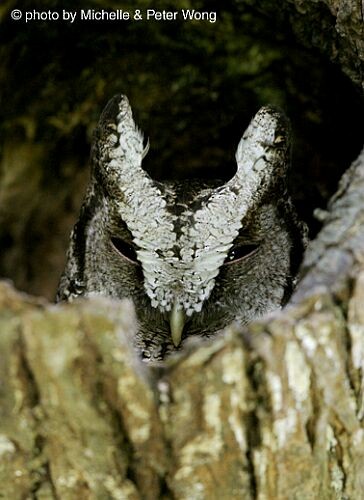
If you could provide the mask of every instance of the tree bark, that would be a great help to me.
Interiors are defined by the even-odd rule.
[[[332,61],[339,65],[343,71],[363,94],[364,90],[364,9],[361,0],[321,0],[317,1],[307,0],[285,0],[293,30],[298,38],[309,47],[316,47]]]
[[[362,305],[364,300],[364,156],[363,152],[344,177],[327,213],[325,226],[307,254],[303,268],[305,274],[290,304],[283,310],[240,331],[230,326],[220,338],[204,342],[190,342],[182,353],[158,368],[150,368],[139,361],[130,347],[135,325],[132,307],[128,302],[116,303],[98,299],[57,306],[46,304],[18,294],[7,283],[1,286],[1,405],[2,411],[0,445],[2,494],[6,498],[92,498],[179,498],[183,499],[228,498],[359,498],[364,488],[364,400],[364,317]]]
[[[119,303],[98,299],[57,306],[20,294],[4,281],[0,287],[0,493],[3,498],[76,499],[156,499],[160,498],[195,499],[245,498],[272,499],[360,499],[364,490],[364,238],[364,150],[344,176],[326,211],[318,213],[324,221],[323,229],[309,247],[302,268],[302,278],[293,297],[285,309],[244,328],[228,327],[223,335],[211,341],[189,341],[182,352],[159,367],[150,367],[140,362],[130,346],[136,323],[132,306],[126,301]],[[337,61],[358,87],[362,87],[363,61],[363,17],[359,1],[311,2],[297,0],[286,4],[295,31],[309,44],[319,46],[327,56]],[[321,22],[318,15],[323,4],[331,14]]]

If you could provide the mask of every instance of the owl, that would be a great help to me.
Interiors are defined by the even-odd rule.
[[[110,100],[103,112],[94,135],[91,156],[91,178],[78,220],[72,232],[65,270],[59,283],[58,300],[71,300],[79,296],[103,295],[117,299],[128,298],[133,301],[138,319],[138,331],[134,340],[136,349],[145,361],[160,360],[182,346],[186,338],[193,336],[210,337],[234,321],[244,325],[266,313],[282,307],[292,292],[298,267],[305,247],[305,225],[299,221],[287,190],[287,173],[290,163],[290,132],[288,120],[281,111],[268,106],[261,108],[254,117],[239,142],[236,153],[237,171],[228,182],[195,180],[160,182],[153,180],[143,168],[143,160],[148,152],[149,143],[145,146],[143,135],[134,122],[128,99],[123,95],[117,95]]]

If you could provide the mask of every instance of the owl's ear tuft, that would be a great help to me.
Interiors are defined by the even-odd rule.
[[[278,109],[270,106],[263,106],[256,114],[245,131],[240,141],[236,151],[237,172],[230,183],[238,188],[247,185],[254,186],[262,192],[268,190],[280,180],[286,176],[288,168],[290,164],[290,129],[289,122],[284,113]]]
[[[119,112],[119,104],[122,100],[126,98],[124,95],[117,94],[112,97],[108,102],[101,114],[98,124],[98,129],[102,130],[106,128],[111,125],[116,124],[117,116]]]
[[[286,161],[290,148],[290,125],[288,120],[284,113],[277,108],[270,106],[263,106],[256,114],[245,131],[238,145],[236,152],[236,159],[238,166],[238,170],[243,170],[256,161],[263,155],[268,162],[280,160],[284,168],[290,163]],[[279,150],[282,154],[276,154]]]
[[[116,95],[109,101],[101,115],[95,135],[92,149],[93,167],[92,173],[97,182],[106,189],[109,194],[115,194],[122,199],[124,188],[132,188],[134,182],[136,177],[148,177],[142,168],[142,161],[149,149],[149,143],[144,147],[142,133],[135,124],[129,102],[126,96],[122,95]]]

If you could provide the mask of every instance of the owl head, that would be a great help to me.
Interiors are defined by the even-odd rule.
[[[92,164],[91,179],[78,222],[73,230],[66,268],[59,287],[59,298],[65,300],[81,295],[100,294],[118,299],[129,298],[134,302],[139,325],[135,343],[144,359],[160,359],[180,346],[188,336],[211,336],[233,321],[244,324],[282,305],[290,294],[304,246],[304,228],[297,218],[287,191],[286,182],[290,151],[288,121],[281,112],[271,107],[261,107],[242,136],[236,151],[237,173],[227,182],[191,180],[159,183],[153,180],[143,168],[143,161],[150,145],[145,146],[142,134],[134,122],[128,99],[121,94],[111,99],[102,114],[95,135],[91,154]]]

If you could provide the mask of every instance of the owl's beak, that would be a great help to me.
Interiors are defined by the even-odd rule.
[[[177,303],[175,303],[169,317],[170,328],[172,340],[175,347],[177,347],[180,345],[184,326],[186,321],[186,316],[184,310],[178,307]]]

